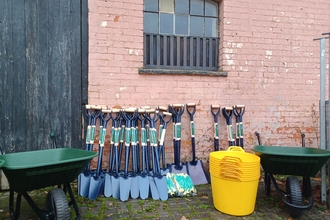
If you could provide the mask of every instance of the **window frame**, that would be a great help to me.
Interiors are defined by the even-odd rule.
[[[160,14],[163,12],[152,10],[145,10],[147,8],[145,4],[143,13],[144,19],[143,41],[144,47],[143,62],[144,66],[143,71],[139,71],[140,73],[163,72],[157,70],[163,70],[164,73],[168,72],[173,73],[173,70],[181,70],[177,72],[195,71],[194,74],[199,70],[202,74],[210,72],[219,71],[219,45],[220,41],[219,34],[219,4],[217,1],[209,0],[200,0],[203,4],[203,16],[195,16],[203,18],[203,36],[191,36],[190,27],[191,17],[196,17],[191,14],[189,9],[188,22],[188,34],[176,34],[175,31],[176,16],[186,15],[187,14],[175,13],[176,8],[175,1],[178,0],[173,0],[173,25],[172,33],[168,34],[169,33],[162,34],[160,31]],[[158,14],[158,33],[155,31],[145,31],[145,13],[153,13]],[[212,34],[216,33],[216,36],[210,37],[205,37],[206,31],[205,19],[216,19],[215,26],[216,31],[211,31]],[[206,2],[211,2],[218,7],[216,7],[216,16],[206,16],[205,13]],[[193,0],[186,0],[190,6]],[[227,75],[223,73],[221,74],[214,74],[217,75]],[[159,8],[159,2],[162,0],[157,0]]]

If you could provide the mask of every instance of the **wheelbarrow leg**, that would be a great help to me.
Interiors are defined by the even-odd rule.
[[[303,193],[305,198],[308,199],[311,195],[312,197],[312,189],[310,177],[308,177],[304,176],[303,179]]]
[[[269,196],[270,195],[271,187],[271,181],[270,174],[269,174],[265,172],[265,174],[264,181],[266,194]]]
[[[20,200],[19,197],[21,197],[22,194],[23,196],[30,206],[35,212],[41,220],[46,220],[50,219],[49,217],[49,213],[46,211],[38,208],[37,204],[36,204],[28,194],[29,193],[25,192],[21,194],[18,194],[17,199],[17,203],[16,206],[19,204],[18,200]],[[16,210],[16,215],[18,213],[19,209],[17,207]]]
[[[65,190],[66,188],[70,196],[71,201],[69,202],[69,206],[71,206],[72,205],[75,211],[76,215],[76,219],[80,219],[80,213],[76,200],[71,187],[70,183],[66,183],[68,184],[65,184]]]
[[[22,194],[18,194],[17,196],[16,203],[16,209],[14,209],[14,192],[11,188],[10,190],[9,205],[10,209],[10,213],[11,219],[18,219],[19,217],[20,212],[21,200]]]

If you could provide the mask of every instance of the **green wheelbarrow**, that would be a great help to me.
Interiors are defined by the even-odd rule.
[[[260,162],[265,174],[265,189],[268,196],[270,193],[270,184],[272,182],[280,198],[288,207],[290,216],[294,218],[299,218],[302,214],[302,210],[311,208],[314,202],[313,199],[310,177],[315,176],[321,168],[327,161],[330,157],[330,151],[320,149],[316,148],[300,147],[269,146],[258,145],[252,149],[260,158]],[[280,190],[273,175],[275,174],[284,175],[289,175],[286,179],[286,191]],[[297,176],[303,176],[302,184],[302,188],[300,187],[300,183]],[[303,197],[308,200],[308,204],[304,204]]]
[[[72,205],[76,214],[76,219],[80,218],[79,210],[71,187],[70,183],[76,179],[79,174],[93,157],[97,156],[97,153],[78,149],[68,148],[59,148],[55,149],[41,150],[0,155],[0,168],[4,173],[9,183],[9,200],[10,214],[12,219],[19,219],[21,200],[22,195],[41,220],[54,219],[70,219],[69,206]],[[58,186],[49,191],[46,197],[46,210],[40,209],[27,192],[30,191],[51,186]],[[14,209],[14,193],[17,193],[16,206]],[[68,192],[71,200],[69,203],[67,200],[66,193]]]

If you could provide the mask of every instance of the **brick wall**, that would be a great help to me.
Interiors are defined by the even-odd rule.
[[[299,0],[276,1],[266,0],[253,1],[245,0],[223,0],[220,4],[220,59],[221,69],[228,72],[228,77],[173,75],[140,75],[137,70],[143,66],[143,0],[95,0],[89,2],[89,94],[89,104],[106,104],[110,107],[127,106],[137,107],[147,105],[154,107],[159,105],[166,106],[171,103],[184,103],[193,102],[197,103],[197,111],[195,115],[197,152],[197,157],[206,160],[213,149],[213,116],[210,111],[210,104],[219,104],[223,107],[241,104],[246,106],[244,117],[245,145],[248,150],[258,142],[253,132],[259,131],[264,145],[284,145],[301,146],[301,132],[306,133],[306,145],[316,147],[319,143],[318,133],[319,123],[318,109],[319,91],[319,42],[312,40],[330,31],[330,4],[328,0],[303,1]],[[186,112],[182,117],[183,131],[181,156],[182,160],[191,159],[189,120]],[[227,149],[225,118],[220,116],[220,148]],[[166,141],[167,161],[173,161],[171,127],[169,127]]]

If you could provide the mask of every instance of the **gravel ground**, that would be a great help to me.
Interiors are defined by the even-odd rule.
[[[213,204],[212,190],[210,184],[196,186],[198,194],[194,197],[176,198],[170,198],[166,201],[162,201],[149,199],[145,200],[139,199],[131,199],[125,203],[113,198],[98,197],[94,202],[76,195],[76,199],[81,213],[81,219],[176,219],[181,220],[190,219],[242,219],[246,220],[255,219],[292,219],[288,213],[288,208],[279,198],[273,186],[269,197],[267,196],[264,187],[262,178],[259,183],[254,212],[250,215],[239,217],[225,214],[217,210]],[[308,210],[304,210],[300,219],[311,219],[315,220],[322,219],[330,219],[330,213],[326,205],[320,202],[320,183],[318,179],[312,179],[313,193],[315,202],[313,207]],[[9,191],[4,191],[0,193],[0,219],[10,219],[9,208]],[[39,208],[44,207],[45,199],[49,188],[28,192]],[[39,219],[23,197],[22,199],[20,217],[19,219]],[[285,185],[283,180],[279,180],[278,184],[280,188]],[[76,183],[72,183],[74,193],[77,193]],[[75,214],[71,207],[71,219],[75,219]],[[234,198],[225,198],[228,199],[236,199]]]

